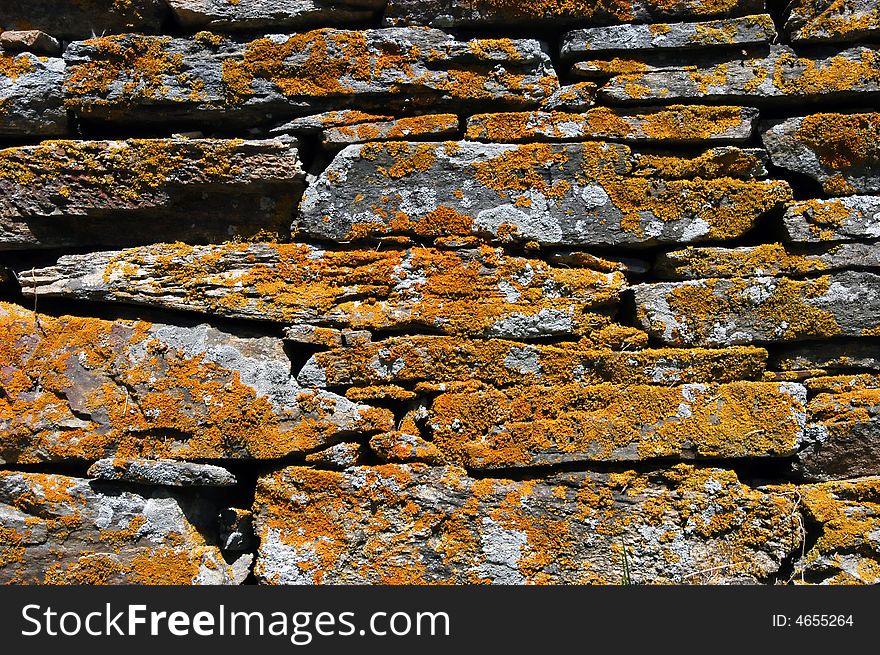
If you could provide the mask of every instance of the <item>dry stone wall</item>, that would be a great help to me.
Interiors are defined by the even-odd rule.
[[[33,0],[0,3],[0,582],[18,584],[653,583],[870,584],[880,581],[880,245],[880,13],[874,0],[259,0]]]

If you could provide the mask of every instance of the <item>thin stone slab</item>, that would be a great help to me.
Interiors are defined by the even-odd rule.
[[[791,241],[798,242],[870,240],[880,239],[880,196],[851,196],[842,198],[808,200],[791,203],[786,210],[783,220],[787,238]]]
[[[386,0],[170,0],[165,0],[172,10],[177,21],[184,27],[191,30],[203,29],[224,32],[259,30],[263,31],[314,26],[321,27],[365,22],[375,18],[384,7]]]
[[[92,464],[87,473],[89,477],[102,480],[126,482],[145,485],[176,487],[229,487],[238,484],[235,476],[225,468],[215,465],[176,461],[167,459],[125,458],[106,458]]]
[[[848,42],[864,40],[876,40],[880,35],[880,10],[875,0],[794,0],[789,4],[790,12],[785,27],[791,41],[798,44],[814,44]]]

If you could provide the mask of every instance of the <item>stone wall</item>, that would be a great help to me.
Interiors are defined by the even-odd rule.
[[[880,117],[880,14],[876,0],[423,0],[29,0],[0,7],[0,580],[7,583],[274,584],[391,583],[876,583],[880,577]]]

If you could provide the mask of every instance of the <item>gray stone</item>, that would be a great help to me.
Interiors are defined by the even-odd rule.
[[[564,35],[561,48],[561,56],[565,59],[571,59],[600,52],[629,52],[638,50],[689,49],[705,50],[713,47],[736,46],[772,43],[777,35],[772,18],[767,13],[736,18],[694,23],[647,24],[626,24],[577,30]]]
[[[827,369],[833,371],[871,370],[880,371],[880,338],[869,337],[860,339],[848,339],[832,342],[822,342],[785,347],[774,354],[771,361],[772,368],[785,371],[791,371],[817,369]]]
[[[757,491],[739,483],[733,471],[679,467],[670,471],[622,476],[588,472],[566,473],[523,482],[488,478],[472,479],[462,469],[414,464],[355,468],[339,473],[292,467],[261,477],[258,484],[255,517],[260,546],[255,572],[262,582],[272,584],[379,584],[472,583],[525,584],[622,583],[627,573],[633,583],[753,583],[767,579],[799,545],[798,518],[794,498]],[[621,543],[627,546],[628,566],[624,564]]]
[[[641,284],[633,287],[638,320],[651,335],[665,343],[673,345],[724,346],[757,342],[774,342],[824,338],[838,336],[868,336],[880,326],[880,275],[849,271],[800,280],[786,278],[764,277],[696,280],[677,283]]]
[[[880,239],[880,196],[851,196],[841,198],[809,200],[791,203],[785,212],[784,223],[787,238],[791,241],[800,242],[831,241],[847,241],[863,239]]]
[[[79,585],[128,584],[154,585],[161,584],[241,584],[249,572],[252,555],[244,554],[227,561],[213,542],[212,529],[216,508],[209,499],[179,495],[165,490],[149,490],[137,493],[110,483],[99,483],[67,476],[9,471],[0,471],[0,580],[4,584],[75,584]]]
[[[176,138],[117,141],[59,141],[0,150],[0,250],[92,246],[123,246],[160,241],[223,242],[235,237],[248,238],[260,233],[280,235],[289,232],[289,220],[305,182],[295,142],[288,137],[257,141]]]
[[[762,138],[773,162],[776,166],[805,175],[822,184],[825,192],[831,195],[852,195],[856,193],[880,193],[880,152],[876,146],[880,136],[880,113],[848,114],[836,114],[826,113],[782,121],[763,133]]]
[[[165,0],[27,0],[4,2],[3,14],[0,18],[3,27],[8,30],[41,30],[59,39],[72,40],[130,31],[146,33],[157,33],[161,28],[162,19],[169,13]]]
[[[577,112],[584,111],[593,105],[597,91],[597,85],[590,82],[581,82],[573,84],[561,86],[558,90],[544,100],[541,106],[542,109],[549,111],[555,110]]]
[[[840,421],[812,424],[808,424],[804,432],[804,444],[797,456],[796,469],[806,480],[819,481],[853,478],[872,475],[880,468],[880,417],[875,416],[869,420]]]
[[[876,40],[880,34],[880,11],[875,0],[793,0],[789,4],[790,12],[785,28],[793,43],[813,43],[846,42],[864,40]]]
[[[325,26],[364,21],[374,18],[385,4],[384,0],[243,0],[232,2],[228,0],[166,0],[180,24],[189,29],[207,29],[221,32],[294,28],[310,26]]]
[[[365,448],[360,444],[353,442],[342,442],[312,453],[307,454],[305,459],[306,463],[319,468],[326,468],[342,470],[358,464]]]
[[[247,42],[203,35],[193,39],[124,35],[70,44],[64,56],[69,69],[65,85],[67,105],[84,118],[143,125],[191,124],[214,126],[221,119],[226,126],[248,127],[277,124],[280,119],[340,108],[386,111],[468,111],[489,105],[512,110],[536,107],[559,87],[550,59],[535,40],[485,40],[459,41],[439,30],[393,28],[376,30],[353,31],[328,29],[289,35],[269,35]]]
[[[63,104],[62,87],[65,69],[64,61],[59,58],[41,58],[31,53],[23,53],[16,55],[7,55],[0,53],[0,136],[38,137],[45,136],[62,136],[68,132],[67,114]]]
[[[235,476],[226,469],[219,466],[162,459],[128,458],[116,457],[99,460],[88,469],[89,477],[103,480],[127,482],[138,484],[177,487],[223,487],[234,486],[237,482]]]
[[[0,47],[7,51],[28,51],[33,53],[53,56],[57,56],[61,54],[61,45],[58,40],[47,34],[38,30],[33,30],[15,31],[9,30],[4,32],[0,33]]]
[[[377,235],[400,234],[434,237],[474,235],[502,242],[534,242],[550,246],[647,246],[662,243],[726,239],[743,235],[758,217],[789,199],[790,190],[786,182],[729,179],[662,180],[631,175],[633,164],[630,149],[622,145],[603,143],[501,145],[465,142],[370,144],[345,148],[305,193],[294,226],[295,233],[338,242]]]

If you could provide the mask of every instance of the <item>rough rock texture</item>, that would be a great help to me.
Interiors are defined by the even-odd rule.
[[[0,136],[61,136],[68,132],[67,114],[64,108],[61,92],[65,71],[64,61],[58,58],[41,58],[30,53],[6,54],[0,49]]]
[[[0,583],[340,583],[871,584],[880,582],[880,32],[874,0],[0,0]]]
[[[49,248],[64,246],[117,246],[162,241],[213,242],[234,238],[287,233],[290,215],[305,183],[295,142],[282,138],[258,141],[177,138],[118,141],[57,141],[0,150],[0,249]]]
[[[241,584],[248,573],[251,555],[234,555],[228,564],[219,547],[204,536],[209,529],[217,509],[206,499],[179,496],[163,490],[135,492],[110,483],[98,483],[68,476],[0,471],[0,582],[8,584]]]
[[[264,581],[277,584],[548,583],[620,583],[623,579],[623,543],[628,547],[633,581],[656,583],[756,582],[767,578],[798,545],[795,498],[753,490],[740,484],[730,471],[679,466],[657,474],[564,473],[529,482],[469,478],[463,469],[420,465],[387,465],[330,472],[293,467],[262,477],[258,484],[255,519],[260,542],[256,573]]]
[[[344,149],[305,194],[295,226],[298,233],[323,239],[348,240],[379,234],[412,234],[426,237],[471,235],[487,237],[495,241],[534,241],[543,245],[652,245],[658,243],[735,238],[749,229],[755,220],[789,198],[788,185],[778,182],[721,178],[710,180],[671,180],[633,175],[632,151],[626,146],[604,143],[501,145],[503,144],[449,143],[368,144]]]

